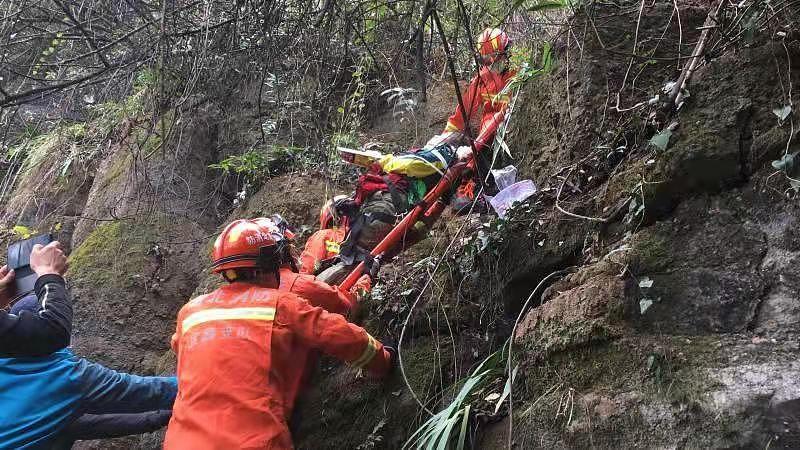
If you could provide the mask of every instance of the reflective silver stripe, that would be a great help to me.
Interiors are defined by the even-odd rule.
[[[378,348],[378,342],[371,335],[367,334],[368,340],[367,345],[364,351],[360,357],[356,360],[351,363],[354,367],[361,368],[365,367],[372,359],[376,353]]]
[[[247,320],[270,321],[274,320],[276,309],[273,307],[247,307],[243,308],[217,308],[197,311],[187,316],[181,323],[183,334],[193,327],[210,321],[227,320]]]
[[[39,312],[40,317],[42,313],[45,312],[49,295],[49,284],[45,284],[45,294],[41,302],[41,307],[39,311]]]

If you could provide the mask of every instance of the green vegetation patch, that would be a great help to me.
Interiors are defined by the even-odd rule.
[[[123,220],[101,225],[95,229],[77,249],[70,255],[68,276],[78,283],[85,283],[89,285],[101,285],[124,288],[135,286],[136,276],[141,276],[148,262],[148,253],[156,240],[159,227],[158,222],[142,223]]]

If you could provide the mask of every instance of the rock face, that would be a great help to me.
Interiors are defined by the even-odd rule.
[[[776,121],[772,105],[786,100],[779,79],[800,81],[800,46],[763,41],[740,51],[727,53],[701,66],[690,86],[691,96],[673,119],[676,125],[666,150],[658,150],[631,133],[621,142],[600,133],[609,121],[635,121],[635,114],[598,109],[596,101],[608,85],[613,93],[620,80],[609,61],[590,67],[603,53],[595,39],[602,39],[608,49],[617,37],[601,35],[587,38],[581,53],[584,62],[570,63],[532,88],[523,118],[536,126],[517,131],[512,147],[535,146],[528,172],[543,189],[541,206],[551,206],[553,190],[561,193],[560,206],[591,219],[579,219],[539,207],[536,241],[545,243],[528,257],[535,264],[519,267],[519,247],[497,252],[499,272],[515,271],[514,279],[527,279],[517,296],[527,295],[549,272],[575,265],[582,267],[535,296],[514,337],[525,350],[519,362],[526,370],[513,415],[513,448],[797,448],[800,435],[795,425],[800,384],[797,377],[800,300],[799,280],[793,273],[798,261],[798,205],[795,193],[768,162],[800,149],[789,127]],[[489,427],[482,448],[506,446],[509,417]],[[624,145],[621,165],[598,153],[598,147]],[[663,80],[650,79],[638,82],[649,93],[657,92]],[[616,204],[630,198],[626,218],[611,215]],[[556,264],[536,267],[545,253]],[[690,22],[698,20],[696,9],[686,6]],[[523,232],[506,240],[526,242]],[[567,70],[577,78],[565,87]],[[641,23],[658,8],[645,10]],[[672,40],[672,29],[658,30]],[[582,237],[578,248],[567,245]],[[646,35],[652,31],[644,24],[640,31]],[[770,56],[780,49],[783,59]],[[626,20],[621,15],[608,21]]]

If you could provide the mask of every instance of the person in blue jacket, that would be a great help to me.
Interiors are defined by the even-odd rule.
[[[107,426],[109,418],[124,426],[137,417],[134,413],[159,414],[159,420],[167,413],[151,413],[160,410],[171,410],[177,391],[176,377],[143,377],[118,372],[77,357],[67,348],[71,326],[71,305],[62,276],[66,268],[66,259],[57,242],[44,247],[36,246],[31,255],[31,266],[39,276],[34,293],[19,301],[10,313],[3,311],[0,315],[0,340],[7,340],[0,348],[0,449],[51,449],[68,437],[80,438],[80,433],[75,433],[76,424],[97,423],[98,418]],[[0,271],[0,303],[7,298],[7,287],[13,279],[13,273],[4,266]]]
[[[6,265],[0,267],[0,356],[44,356],[69,346],[72,321],[72,303],[67,291],[63,275],[66,270],[67,262],[60,243],[56,240],[45,246],[35,244],[30,255],[30,267],[38,276],[34,290],[37,301],[36,307],[14,315],[3,310],[12,299],[15,272]],[[16,293],[21,296],[27,293]]]
[[[72,448],[73,443],[78,440],[87,440],[106,439],[152,432],[166,426],[173,412],[169,409],[157,409],[151,411],[122,414],[83,414],[76,418],[58,432],[54,438],[48,441],[48,448],[55,450],[64,450]],[[36,294],[31,293],[15,302],[10,310],[11,314],[19,317],[29,312],[36,312],[39,308],[39,301]],[[116,405],[105,409],[107,410],[116,409]],[[0,448],[5,448],[1,441]]]
[[[0,358],[0,449],[49,449],[72,423],[85,414],[126,414],[171,409],[177,392],[177,381],[175,377],[145,377],[117,372],[73,355],[69,349],[62,349],[48,356]]]

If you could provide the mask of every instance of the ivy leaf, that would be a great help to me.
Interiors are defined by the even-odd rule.
[[[644,298],[640,300],[640,312],[643,316],[647,310],[652,306],[653,302],[653,301],[647,298]]]
[[[772,111],[779,119],[782,123],[792,112],[792,107],[788,105],[778,108],[774,108]]]
[[[772,161],[772,165],[776,170],[780,170],[788,173],[792,171],[795,166],[798,153],[786,153],[781,159]]]
[[[661,151],[665,151],[668,146],[670,138],[672,135],[672,131],[669,129],[665,129],[655,135],[650,139],[649,143]]]

